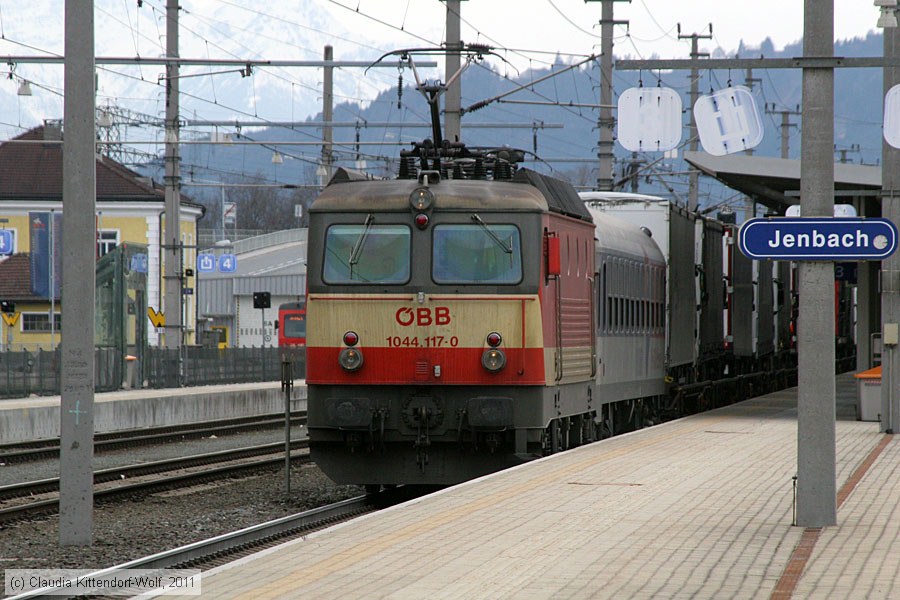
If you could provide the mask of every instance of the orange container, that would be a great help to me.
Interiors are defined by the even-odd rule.
[[[858,382],[858,391],[857,412],[858,420],[867,421],[880,421],[881,400],[882,367],[879,366],[854,375]]]

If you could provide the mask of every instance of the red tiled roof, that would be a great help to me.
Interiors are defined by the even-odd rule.
[[[40,143],[45,137],[46,126],[39,126],[7,142],[0,145],[0,199],[58,199],[62,197],[62,144],[55,142]],[[97,198],[105,200],[123,200],[164,201],[163,191],[154,187],[152,183],[140,180],[138,174],[113,160],[105,157],[97,160],[96,180]]]
[[[6,300],[41,302],[45,300],[32,294],[31,287],[30,254],[26,253],[17,253],[0,262],[0,299]]]

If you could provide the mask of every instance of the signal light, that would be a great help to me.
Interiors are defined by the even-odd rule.
[[[428,216],[424,213],[420,213],[415,216],[415,223],[418,229],[423,230],[428,227],[429,220]]]
[[[343,336],[343,342],[346,346],[351,347],[355,346],[359,340],[359,335],[352,331],[347,331]]]
[[[502,342],[502,338],[500,334],[496,332],[490,332],[486,338],[487,344],[491,347],[498,347]]]

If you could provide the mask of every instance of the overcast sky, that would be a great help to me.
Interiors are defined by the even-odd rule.
[[[392,49],[439,45],[445,38],[445,5],[438,0],[295,0],[275,2],[248,0],[182,0],[180,43],[182,57],[301,59],[321,59],[323,46],[331,43],[337,60],[370,60]],[[770,37],[778,50],[802,38],[804,0],[634,0],[615,2],[615,19],[630,22],[616,27],[615,55],[636,58],[687,58],[691,41],[678,39],[677,25],[683,34],[708,34],[712,23],[712,40],[701,40],[700,49],[734,52],[742,41],[753,48]],[[530,66],[544,69],[558,51],[567,63],[599,51],[601,3],[578,0],[466,0],[462,2],[462,40],[491,45],[520,72]],[[321,103],[321,71],[313,69],[281,71],[261,69],[248,79],[233,75],[212,75],[183,80],[183,113],[208,118],[257,114],[268,119],[306,118]],[[108,56],[159,56],[165,53],[165,0],[116,0],[95,0],[96,54]],[[62,54],[64,25],[61,0],[0,0],[0,55]],[[23,63],[15,65],[13,81],[0,86],[0,107],[6,108],[0,122],[6,137],[47,118],[61,118],[63,69]],[[161,114],[162,97],[159,67],[99,68],[98,103],[114,102],[148,114]],[[397,85],[397,71],[373,69],[364,77],[358,68],[336,76],[339,99],[367,101],[386,88]],[[863,36],[875,28],[878,12],[871,0],[835,0],[835,39]],[[27,79],[38,84],[31,99],[16,98],[18,79]],[[515,70],[494,59],[492,66],[515,76]],[[182,73],[209,73],[215,69],[195,67]],[[442,70],[425,73],[428,78],[444,76]]]
[[[624,26],[616,26],[617,52],[648,57],[654,53],[664,58],[686,57],[690,50],[690,41],[678,40],[677,25],[681,24],[682,34],[707,33],[712,22],[713,40],[700,42],[702,47],[719,46],[727,50],[735,50],[741,40],[754,47],[769,36],[778,48],[801,39],[803,30],[803,0],[634,0],[614,3],[615,19],[629,21],[630,40]],[[464,39],[471,42],[471,31],[476,30],[507,47],[553,49],[577,53],[587,52],[592,33],[598,37],[601,3],[578,0],[465,0],[462,5]],[[834,0],[835,38],[843,39],[864,35],[875,28],[879,12],[870,0]],[[363,9],[374,6],[391,7],[391,23],[401,21],[408,6],[407,24],[427,24],[430,19],[439,18],[441,9],[436,2],[399,0],[340,0],[345,4],[360,4]],[[816,0],[818,4],[826,5],[826,0]]]

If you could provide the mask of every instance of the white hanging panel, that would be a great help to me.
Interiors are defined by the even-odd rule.
[[[682,121],[681,123],[682,103],[681,98],[674,89],[662,87],[639,87],[626,89],[619,97],[617,114],[618,130],[617,140],[625,149],[632,151],[652,151],[665,152],[678,146],[681,140]]]
[[[707,153],[717,156],[735,153],[756,147],[763,139],[763,127],[755,100],[749,89],[744,86],[733,86],[700,97],[693,108],[696,123],[701,144]]]

